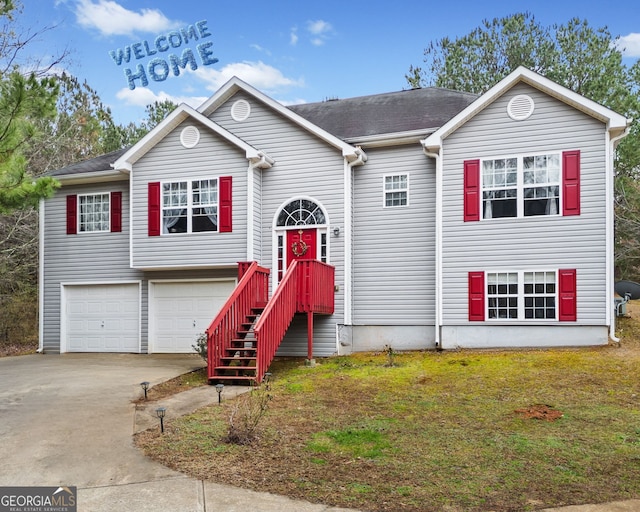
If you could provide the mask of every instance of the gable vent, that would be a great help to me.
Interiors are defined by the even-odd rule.
[[[245,120],[249,117],[250,113],[250,104],[245,100],[238,100],[234,102],[231,108],[231,115],[234,120],[240,122]]]
[[[183,129],[180,135],[180,141],[183,146],[188,149],[193,148],[198,144],[200,136],[200,132],[196,127],[192,126],[188,126]]]
[[[508,115],[514,120],[520,121],[529,118],[532,114],[534,110],[534,101],[529,95],[517,95],[509,101],[507,108]]]

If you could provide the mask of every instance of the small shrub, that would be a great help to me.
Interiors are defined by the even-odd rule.
[[[208,352],[207,333],[201,333],[196,340],[196,344],[191,346],[195,352],[203,358],[205,362],[208,362]]]
[[[384,345],[382,352],[386,354],[387,358],[387,362],[386,362],[385,366],[392,367],[395,365],[394,359],[395,355],[395,352],[391,346],[392,345]]]
[[[268,405],[272,398],[269,385],[268,383],[252,388],[250,392],[238,397],[234,403],[231,409],[228,421],[228,431],[224,441],[227,443],[241,445],[248,445],[258,440],[260,431],[260,423],[267,411]]]

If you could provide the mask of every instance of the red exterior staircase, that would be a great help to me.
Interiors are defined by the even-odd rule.
[[[239,263],[239,280],[238,285],[207,330],[208,354],[208,378],[210,382],[227,382],[242,383],[261,382],[296,313],[306,313],[308,322],[308,355],[312,359],[313,335],[313,314],[331,315],[334,311],[334,293],[335,271],[334,267],[315,260],[294,260],[271,298],[267,301],[269,270],[260,266],[255,262]]]

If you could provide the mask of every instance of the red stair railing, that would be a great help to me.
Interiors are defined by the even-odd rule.
[[[289,267],[282,280],[254,328],[254,334],[257,341],[258,351],[256,365],[256,376],[257,382],[261,381],[266,371],[273,360],[280,344],[296,313],[306,313],[312,317],[313,313],[330,314],[334,313],[334,267],[315,260],[296,260]],[[311,343],[312,332],[309,333]]]
[[[231,347],[231,341],[235,336],[239,327],[252,313],[257,308],[264,308],[268,301],[269,269],[259,266],[257,262],[240,262],[239,267],[239,282],[235,289],[206,331],[208,348],[208,378],[213,380],[215,368],[221,365],[221,361],[226,349]]]
[[[299,261],[294,261],[289,267],[254,328],[254,333],[258,349],[256,365],[256,381],[260,383],[273,358],[296,312],[297,304],[298,272],[296,271]]]

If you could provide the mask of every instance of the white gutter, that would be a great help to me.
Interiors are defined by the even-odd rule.
[[[442,349],[441,342],[442,310],[442,299],[441,295],[442,285],[442,171],[441,167],[442,163],[441,155],[436,152],[432,152],[428,151],[427,147],[423,145],[423,150],[426,156],[430,157],[435,159],[436,179],[435,237],[436,239],[435,256],[435,344],[437,349]]]
[[[344,289],[344,325],[352,325],[352,299],[353,243],[352,236],[353,228],[352,224],[353,220],[353,167],[362,165],[367,161],[367,156],[360,147],[356,147],[355,153],[357,157],[349,162],[348,157],[344,159],[344,188],[343,192],[344,196]],[[338,344],[340,340],[336,340]]]
[[[627,119],[627,127],[618,135],[612,138],[609,130],[607,130],[607,139],[609,139],[607,146],[607,162],[608,172],[606,178],[606,195],[607,199],[606,210],[607,223],[606,224],[606,299],[607,303],[606,316],[606,320],[609,325],[609,338],[616,343],[620,343],[620,338],[615,336],[615,324],[616,316],[613,312],[613,308],[609,307],[613,297],[614,268],[615,264],[615,245],[614,241],[615,233],[614,186],[615,175],[614,168],[614,154],[617,143],[629,133],[630,126],[632,121]]]
[[[423,129],[400,132],[380,134],[364,136],[358,136],[345,139],[347,143],[363,146],[368,148],[381,147],[387,147],[395,145],[404,145],[418,142],[432,134],[437,128]]]
[[[43,353],[44,349],[44,237],[45,229],[44,225],[45,211],[45,204],[44,199],[40,199],[39,204],[39,261],[38,280],[39,296],[38,300],[39,306],[39,346],[37,350],[38,353]]]

